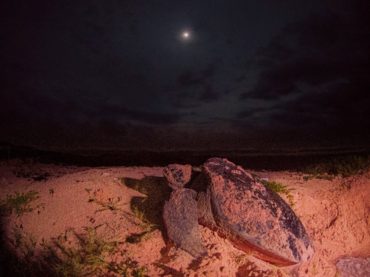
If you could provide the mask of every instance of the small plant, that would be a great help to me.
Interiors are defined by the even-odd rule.
[[[19,216],[26,212],[30,212],[34,210],[34,209],[35,208],[31,207],[31,203],[39,198],[38,193],[39,192],[34,191],[30,191],[26,193],[22,193],[16,192],[17,193],[11,195],[7,195],[6,199],[0,202],[0,210],[4,213],[12,213],[13,211]],[[38,208],[39,206],[35,207]]]
[[[1,250],[2,261],[1,266],[4,266],[5,273],[12,273],[8,276],[47,276],[45,275],[40,275],[38,271],[37,263],[38,259],[36,252],[37,240],[32,234],[24,232],[22,225],[17,225],[12,229],[12,233],[9,238],[9,242],[12,247],[2,247]]]
[[[133,215],[138,219],[143,222],[147,222],[149,220],[146,217],[145,213],[136,206],[133,206],[131,210],[132,210]],[[146,199],[142,200],[145,201],[145,200]]]
[[[142,223],[145,230],[153,230],[158,228],[163,230],[163,220],[162,216],[163,208],[165,200],[169,199],[170,194],[171,190],[167,183],[165,179],[161,177],[146,177],[141,180],[126,178],[121,179],[122,184],[128,187],[136,190],[140,192],[146,196],[139,197],[133,197],[130,204],[131,210],[135,217],[139,219]]]
[[[109,199],[105,202],[96,200],[94,202],[103,207],[96,212],[106,211],[104,210],[116,211],[121,209],[118,206],[118,205],[121,200],[120,196],[119,198],[118,196],[117,199],[111,198],[107,198]]]
[[[149,220],[146,217],[145,213],[136,206],[133,206],[132,209],[133,214],[140,222],[140,226],[142,227],[143,231],[143,232],[138,233],[134,233],[129,236],[126,238],[126,242],[131,243],[138,243],[142,241],[144,239],[153,231],[158,228],[158,225],[154,224]],[[142,200],[145,201],[145,200],[146,199]]]
[[[102,207],[102,208],[97,210],[96,212],[101,212],[106,210],[115,211],[121,210],[121,207],[120,209],[119,205],[122,199],[120,198],[122,197],[113,198],[109,198],[106,200],[102,200],[101,197],[98,197],[98,193],[102,191],[100,190],[98,190],[94,191],[91,195],[91,190],[87,189],[84,189],[89,193],[89,197],[88,202],[91,203],[95,203]]]
[[[146,267],[140,267],[137,262],[132,259],[126,252],[119,249],[120,242],[116,241],[108,241],[97,235],[96,228],[85,228],[85,233],[81,234],[77,234],[72,229],[56,238],[51,245],[44,244],[47,259],[45,265],[52,269],[56,276],[105,276],[111,273],[115,273],[121,276],[146,276]],[[123,260],[119,262],[112,261],[109,258],[117,255],[123,256]],[[76,244],[74,247],[69,245],[70,240],[75,240]]]
[[[240,254],[238,255],[236,254],[231,255],[233,256],[233,260],[239,265],[243,264],[247,259],[248,256],[245,254]]]
[[[10,241],[14,248],[17,252],[20,258],[27,263],[32,263],[34,258],[35,258],[35,251],[37,243],[37,240],[32,234],[26,233],[22,230],[22,226],[15,226],[17,227],[13,228],[13,233],[12,238]]]
[[[145,232],[138,233],[134,233],[128,236],[125,241],[128,243],[135,244],[140,243],[146,236],[147,235],[149,234],[149,231],[143,231]]]
[[[334,175],[330,175],[325,173],[324,174],[320,173],[313,173],[309,175],[304,175],[303,178],[304,181],[307,181],[312,179],[316,179],[329,180],[329,181],[333,180],[335,176]]]
[[[303,169],[303,173],[311,175],[303,178],[306,180],[314,178],[327,179],[331,180],[335,176],[349,177],[360,173],[366,170],[370,167],[370,156],[358,155],[354,155],[350,156],[345,156],[333,159],[328,160],[314,165],[309,166]]]
[[[285,194],[289,193],[289,189],[284,185],[278,182],[274,181],[269,181],[263,180],[262,182],[264,186],[269,188],[269,189],[278,193],[282,193]]]
[[[128,178],[122,178],[121,181],[123,185],[138,191],[146,196],[140,197],[133,197],[131,200],[130,207],[133,215],[140,221],[140,225],[143,231],[139,233],[133,233],[126,238],[126,242],[131,243],[138,243],[145,239],[152,232],[157,229],[163,230],[164,226],[162,216],[164,201],[168,199],[171,191],[165,179],[160,177],[145,177],[144,179],[140,180]]]
[[[80,235],[75,234],[79,244],[80,248],[75,248],[67,246],[68,234],[61,236],[55,241],[55,245],[60,252],[62,257],[59,257],[55,260],[54,269],[57,274],[63,276],[78,276],[82,275],[84,271],[91,272],[97,272],[100,267],[104,264],[103,256],[106,252],[110,254],[116,245],[113,243],[107,243],[96,236],[96,231],[92,228],[86,228],[86,234]],[[56,252],[54,254],[56,259],[57,257]]]
[[[132,277],[142,277],[146,276],[147,270],[145,267],[139,267],[139,268],[134,270],[132,275],[134,276]]]
[[[278,182],[274,181],[261,180],[261,181],[264,186],[277,193],[282,194],[286,196],[289,202],[290,206],[294,207],[294,199],[292,194],[291,193],[292,189],[286,188],[288,187]]]
[[[31,165],[27,165],[21,167],[16,170],[13,171],[14,175],[18,177],[19,178],[23,178],[27,179],[31,181],[45,181],[50,177],[51,177],[50,173],[46,172],[43,170],[39,169],[35,170],[35,168]],[[30,164],[34,163],[34,161],[30,161]]]

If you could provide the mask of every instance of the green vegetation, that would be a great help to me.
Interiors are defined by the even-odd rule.
[[[10,272],[11,272],[11,276],[39,276],[37,270],[34,266],[36,260],[35,257],[35,251],[37,243],[36,239],[33,235],[25,233],[22,229],[22,225],[16,225],[13,229],[12,237],[9,240],[10,245],[12,245],[11,250],[7,246],[6,244],[1,244],[0,247],[1,248],[3,261],[2,266]]]
[[[84,232],[76,233],[72,228],[49,242],[42,238],[40,243],[30,234],[24,233],[21,227],[17,226],[13,231],[13,239],[9,241],[13,245],[12,249],[4,248],[2,253],[6,259],[6,272],[11,272],[12,276],[112,276],[135,277],[142,277],[147,276],[147,268],[139,264],[122,246],[123,242],[107,240],[97,234],[96,228],[85,228]]]
[[[150,228],[163,228],[163,221],[162,216],[163,208],[165,200],[169,199],[171,191],[164,178],[158,177],[145,177],[144,179],[140,180],[128,178],[122,178],[121,182],[128,187],[138,191],[146,195],[142,197],[133,197],[130,204],[131,209],[134,215],[146,225],[146,227],[150,226]]]
[[[31,260],[34,255],[35,249],[37,242],[37,240],[32,235],[28,234],[25,235],[23,231],[20,227],[16,226],[13,230],[13,235],[14,239],[11,242],[13,245],[15,249],[21,253],[23,259],[28,261]]]
[[[291,193],[292,189],[286,188],[288,187],[278,182],[274,181],[260,180],[264,186],[277,193],[285,195],[287,198],[291,207],[295,206],[294,205],[294,199],[292,194]]]
[[[144,197],[133,197],[130,204],[131,211],[136,218],[141,222],[142,232],[132,234],[126,238],[126,242],[131,243],[138,243],[147,237],[150,233],[156,229],[159,229],[163,231],[163,222],[162,215],[164,203],[170,196],[171,190],[164,178],[158,177],[145,177],[144,179],[140,180],[128,178],[122,178],[121,182],[128,187],[138,191],[145,195]]]
[[[78,234],[70,230],[53,241],[53,245],[45,245],[44,247],[48,253],[48,265],[57,276],[105,276],[109,273],[115,273],[121,276],[145,276],[146,268],[140,267],[136,261],[129,257],[125,251],[119,249],[120,242],[114,241],[107,241],[97,235],[95,228],[85,228],[85,234]],[[113,256],[118,254],[125,258],[119,262],[110,261],[109,257]],[[71,240],[77,239],[77,247],[69,246]]]
[[[29,234],[24,234],[20,228],[14,229],[14,237],[13,244],[17,252],[22,255],[18,257],[11,257],[10,265],[15,276],[109,276],[113,273],[120,276],[135,277],[141,277],[146,276],[147,269],[141,266],[119,246],[123,243],[116,241],[108,241],[98,235],[95,228],[87,227],[82,234],[78,234],[71,228],[56,238],[47,243],[43,238],[40,244],[41,247],[35,256],[35,250],[38,242]]]
[[[70,247],[66,245],[68,240],[68,235],[61,236],[53,242],[61,254],[58,255],[56,250],[49,248],[52,254],[53,260],[52,266],[57,274],[63,276],[80,276],[84,272],[88,272],[93,273],[97,272],[104,263],[104,253],[111,253],[116,245],[113,243],[107,243],[97,238],[96,233],[94,229],[88,228],[86,235],[76,235],[81,246],[77,248]]]
[[[307,173],[310,175],[305,175],[303,176],[303,180],[306,181],[313,179],[317,179],[328,180],[330,181],[334,179],[335,176],[334,175],[330,175],[326,173],[322,174],[323,173]]]
[[[17,216],[19,216],[26,212],[30,212],[34,210],[34,209],[31,205],[31,203],[39,198],[38,193],[39,192],[33,191],[29,191],[26,193],[22,193],[16,192],[15,194],[7,195],[5,200],[0,201],[0,209],[1,213],[10,214],[14,211],[15,212]],[[39,204],[36,208],[40,207],[40,205]]]
[[[117,199],[111,198],[110,198],[106,201],[100,201],[95,198],[91,198],[87,201],[92,202],[94,202],[102,207],[102,208],[97,210],[96,212],[99,212],[107,210],[113,211],[117,211],[121,209],[118,206],[121,200],[118,196]]]
[[[263,180],[262,182],[265,187],[267,187],[271,190],[277,192],[277,193],[288,194],[290,191],[286,186],[280,183],[273,181],[269,181]]]
[[[248,256],[245,254],[234,254],[233,252],[232,256],[233,260],[239,265],[242,265],[247,260]]]
[[[306,181],[310,179],[315,178],[331,180],[336,176],[349,177],[363,172],[370,167],[370,156],[366,156],[352,155],[333,159],[320,163],[306,167],[302,172],[309,175],[303,177]]]
[[[120,197],[114,198],[108,198],[107,201],[103,201],[98,199],[96,196],[97,191],[94,191],[91,195],[91,189],[84,189],[89,193],[89,197],[88,202],[92,203],[96,203],[98,205],[102,207],[95,212],[101,212],[106,210],[115,211],[121,210],[121,208],[119,206],[121,199]]]

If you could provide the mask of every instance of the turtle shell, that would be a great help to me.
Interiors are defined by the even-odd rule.
[[[287,203],[276,193],[267,188],[255,179],[241,167],[225,159],[217,158],[211,158],[203,165],[203,170],[208,178],[209,185],[208,194],[209,203],[218,232],[232,241],[236,247],[269,262],[279,265],[292,265],[303,261],[307,261],[313,254],[313,247],[302,223]],[[210,227],[216,227],[213,222]],[[203,219],[206,218],[203,214]]]

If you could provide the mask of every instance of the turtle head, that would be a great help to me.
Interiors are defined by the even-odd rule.
[[[192,170],[192,166],[188,164],[184,165],[178,164],[171,164],[169,165],[163,169],[163,174],[164,176],[167,180],[170,187],[175,190],[181,188],[183,188],[191,179]]]

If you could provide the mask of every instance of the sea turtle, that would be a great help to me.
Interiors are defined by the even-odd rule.
[[[275,192],[264,186],[255,178],[241,167],[225,159],[219,158],[210,158],[202,167],[202,171],[197,178],[206,184],[206,191],[199,191],[184,187],[191,181],[191,165],[184,165],[172,164],[166,167],[163,172],[173,190],[169,199],[164,205],[163,216],[168,238],[181,248],[195,257],[203,256],[208,252],[202,243],[199,223],[215,231],[220,235],[230,240],[235,247],[268,262],[282,266],[290,265],[309,260],[314,251],[311,243],[303,225],[288,204]]]

